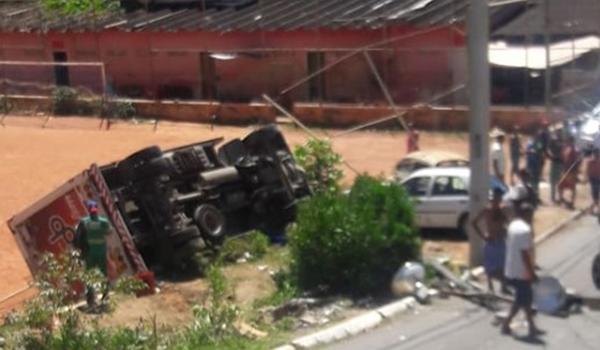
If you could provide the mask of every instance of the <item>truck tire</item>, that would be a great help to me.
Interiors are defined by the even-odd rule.
[[[218,208],[210,204],[204,204],[195,209],[194,218],[196,224],[200,229],[201,233],[207,242],[213,245],[219,245],[225,239],[225,229],[226,221],[225,217]]]

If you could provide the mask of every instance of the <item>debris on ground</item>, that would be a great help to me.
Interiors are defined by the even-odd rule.
[[[235,326],[236,330],[242,335],[249,338],[254,339],[259,339],[264,338],[268,336],[268,333],[257,329],[254,327],[250,325],[245,322],[239,322],[235,324]]]

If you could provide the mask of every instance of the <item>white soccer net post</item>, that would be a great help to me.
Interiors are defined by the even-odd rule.
[[[60,62],[44,61],[40,62],[34,61],[0,61],[0,94],[7,96],[15,95],[34,96],[50,96],[55,88],[63,86],[73,88],[83,95],[93,96],[107,96],[107,82],[105,62]]]

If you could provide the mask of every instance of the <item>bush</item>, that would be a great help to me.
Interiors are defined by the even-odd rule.
[[[102,116],[107,118],[116,119],[131,119],[136,115],[136,111],[135,107],[132,102],[128,101],[122,101],[116,100],[114,101],[104,101],[102,105]]]
[[[253,260],[262,258],[267,252],[270,242],[268,237],[259,231],[253,231],[247,234],[227,239],[223,244],[219,252],[219,260],[226,262],[234,262],[244,257],[248,252]]]
[[[77,114],[79,111],[78,100],[79,98],[78,93],[75,89],[67,87],[56,87],[53,91],[52,95],[53,103],[53,113],[56,115],[64,115]]]
[[[297,146],[294,151],[294,156],[298,164],[305,170],[307,180],[312,189],[315,193],[332,192],[338,192],[340,188],[339,183],[343,176],[343,172],[339,168],[342,161],[340,156],[332,150],[331,143],[324,140],[310,139],[305,146]]]
[[[406,261],[420,258],[420,239],[416,228],[413,209],[411,200],[402,187],[396,184],[386,185],[375,179],[363,176],[358,178],[348,196],[334,193],[320,193],[300,205],[297,222],[290,232],[290,246],[292,261],[291,271],[300,288],[308,290],[325,286],[329,292],[355,295],[376,294],[387,291],[393,274]]]

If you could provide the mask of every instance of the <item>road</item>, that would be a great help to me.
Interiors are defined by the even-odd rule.
[[[582,313],[572,314],[564,318],[542,315],[537,315],[538,326],[547,332],[536,341],[528,340],[525,336],[528,330],[521,315],[513,325],[514,336],[501,335],[493,313],[464,300],[455,298],[445,300],[435,300],[431,306],[419,306],[414,312],[402,315],[371,331],[325,348],[331,350],[397,350],[420,349],[432,350],[451,349],[471,350],[478,349],[502,349],[511,350],[544,348],[549,349],[600,349],[600,311],[595,311],[584,308]],[[537,263],[547,273],[559,278],[565,287],[575,289],[580,295],[595,298],[600,297],[600,293],[593,285],[590,272],[592,258],[600,249],[600,227],[594,218],[586,216],[571,224],[537,248]]]

